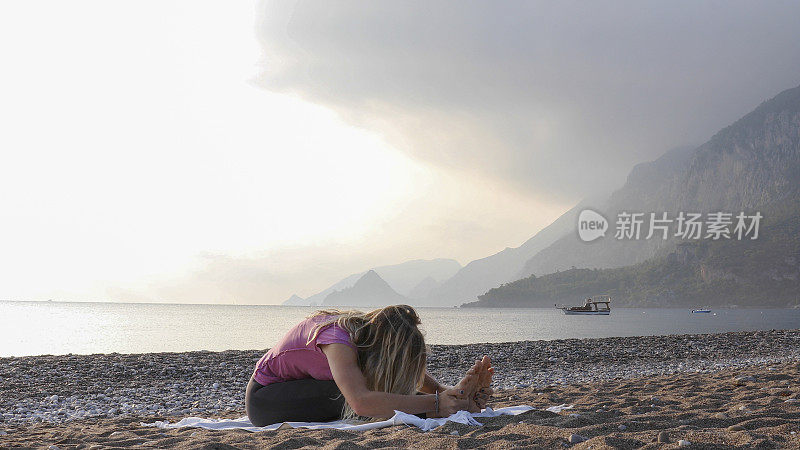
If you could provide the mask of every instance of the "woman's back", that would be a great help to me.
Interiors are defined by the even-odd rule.
[[[355,348],[347,331],[333,323],[324,326],[313,340],[309,342],[309,338],[315,328],[320,324],[331,321],[335,316],[325,315],[317,315],[305,319],[290,329],[279,342],[268,351],[257,363],[253,375],[253,379],[260,384],[265,386],[272,383],[309,378],[320,380],[333,380],[327,359],[324,353],[320,350],[319,345],[334,343],[342,343]]]

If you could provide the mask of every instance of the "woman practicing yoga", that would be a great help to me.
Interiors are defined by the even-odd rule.
[[[408,305],[395,305],[364,313],[356,311],[319,311],[295,326],[259,360],[246,389],[245,403],[248,417],[256,427],[287,421],[327,421],[360,416],[388,418],[397,410],[426,417],[445,417],[460,410],[478,412],[483,408],[493,392],[490,386],[494,370],[487,355],[474,364],[457,386],[443,386],[428,374],[426,368],[427,347],[418,326],[421,322],[415,310]]]

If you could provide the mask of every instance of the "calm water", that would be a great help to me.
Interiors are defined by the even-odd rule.
[[[32,302],[0,302],[0,356],[16,356],[46,354],[133,353],[194,350],[261,349],[270,347],[293,325],[315,309],[305,307],[220,305],[187,305]],[[548,339],[693,333],[800,328],[800,310],[717,310],[712,314],[692,314],[686,309],[614,309],[610,316],[566,316],[554,309],[505,309],[499,310],[436,308],[419,308],[428,343],[434,344],[455,344]]]

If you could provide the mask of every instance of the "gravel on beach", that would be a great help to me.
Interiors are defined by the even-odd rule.
[[[192,415],[235,417],[243,416],[245,388],[255,363],[266,350],[243,351],[40,356],[0,358],[0,427],[37,423],[61,423],[76,420],[141,417],[163,420]],[[698,335],[679,335],[452,345],[432,345],[428,365],[429,372],[443,383],[454,384],[471,364],[485,354],[491,357],[496,371],[494,387],[501,390],[567,385],[684,373],[710,373],[726,370],[800,361],[800,329]]]

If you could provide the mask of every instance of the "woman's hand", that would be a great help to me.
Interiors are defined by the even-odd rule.
[[[447,417],[459,411],[468,410],[470,404],[470,400],[467,396],[466,392],[460,389],[453,388],[439,393],[439,415],[435,417]]]
[[[482,388],[475,394],[474,401],[478,409],[478,412],[484,409],[494,392],[491,387],[485,387],[487,388]]]

